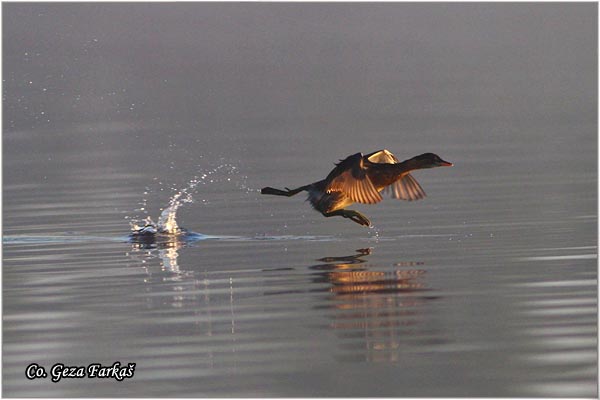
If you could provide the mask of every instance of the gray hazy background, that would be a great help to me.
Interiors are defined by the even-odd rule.
[[[354,396],[597,397],[597,3],[3,3],[3,394],[7,396]],[[298,196],[290,199],[259,195],[261,186],[294,187],[324,178],[339,158],[386,147],[401,159],[433,151],[456,166],[413,173],[429,196],[420,202],[384,201],[374,206],[354,205],[376,225],[369,230],[342,218],[323,218]],[[147,249],[126,242],[130,218],[157,217],[173,195],[199,176],[194,202],[182,207],[176,217],[180,225],[216,239]],[[135,378],[121,383],[85,379],[58,383],[26,380],[23,373],[27,363],[85,365],[95,361],[110,365],[116,360],[139,363]]]
[[[316,142],[323,135],[387,130],[402,131],[412,121],[431,124],[437,121],[480,121],[490,118],[517,122],[537,120],[561,120],[593,121],[596,114],[596,4],[271,4],[4,4],[4,8],[4,92],[5,130],[14,130],[108,121],[157,126],[182,126],[202,130],[202,136],[219,136],[223,131],[251,129],[258,126],[268,131],[296,128]],[[517,139],[508,134],[502,140]]]

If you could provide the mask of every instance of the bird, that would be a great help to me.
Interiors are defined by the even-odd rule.
[[[339,216],[349,219],[361,225],[370,227],[371,223],[369,219],[358,211],[345,208],[353,203],[374,204],[382,200],[382,192],[390,193],[392,198],[410,201],[423,199],[426,195],[422,188],[410,172],[415,170],[445,166],[453,166],[453,163],[445,161],[435,154],[431,153],[425,153],[401,162],[390,151],[383,149],[364,155],[360,152],[349,156],[337,163],[334,168],[325,179],[293,189],[286,188],[282,190],[269,187],[261,188],[261,194],[291,197],[303,191],[308,191],[308,200],[314,209],[326,217]]]

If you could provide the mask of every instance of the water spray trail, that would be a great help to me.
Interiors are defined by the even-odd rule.
[[[185,204],[194,202],[193,196],[196,192],[198,185],[206,185],[216,183],[232,182],[231,175],[237,175],[239,172],[235,166],[227,163],[222,163],[216,167],[205,171],[191,179],[183,189],[171,188],[176,193],[172,195],[166,208],[161,213],[156,224],[147,214],[147,196],[149,192],[148,187],[144,193],[144,199],[139,203],[141,207],[135,210],[138,212],[142,212],[147,216],[142,220],[135,218],[130,221],[131,230],[136,234],[147,234],[151,235],[158,234],[176,235],[186,232],[179,225],[177,221],[177,213],[180,207]],[[245,188],[245,182],[239,182],[235,178],[234,182],[236,186]],[[208,200],[202,198],[202,203],[207,204]],[[220,174],[224,171],[224,175]]]

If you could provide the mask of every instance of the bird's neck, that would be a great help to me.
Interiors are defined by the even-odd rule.
[[[431,163],[426,160],[422,159],[421,160],[418,156],[413,158],[409,159],[397,164],[395,164],[396,168],[399,173],[407,173],[414,170],[422,169],[431,168]]]
[[[378,190],[383,188],[391,184],[400,179],[412,170],[415,169],[413,160],[409,160],[399,163],[386,163],[376,164],[373,168],[374,173],[369,175],[370,179]]]
[[[399,163],[387,163],[377,164],[372,168],[377,172],[369,176],[375,186],[379,189],[391,184],[405,176],[407,174],[414,170],[428,168],[426,164],[416,157]]]

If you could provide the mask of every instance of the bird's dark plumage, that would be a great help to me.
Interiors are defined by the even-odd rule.
[[[299,188],[282,190],[266,187],[261,190],[262,194],[280,195],[290,197],[304,190],[308,191],[308,199],[313,207],[327,217],[334,216],[342,216],[362,225],[370,226],[370,221],[363,215],[357,211],[344,209],[352,203],[375,204],[382,200],[381,192],[389,192],[393,198],[410,201],[425,198],[425,193],[419,184],[410,174],[412,170],[454,165],[431,153],[426,153],[401,162],[390,152],[384,149],[365,155],[357,153],[340,161],[325,179]]]

